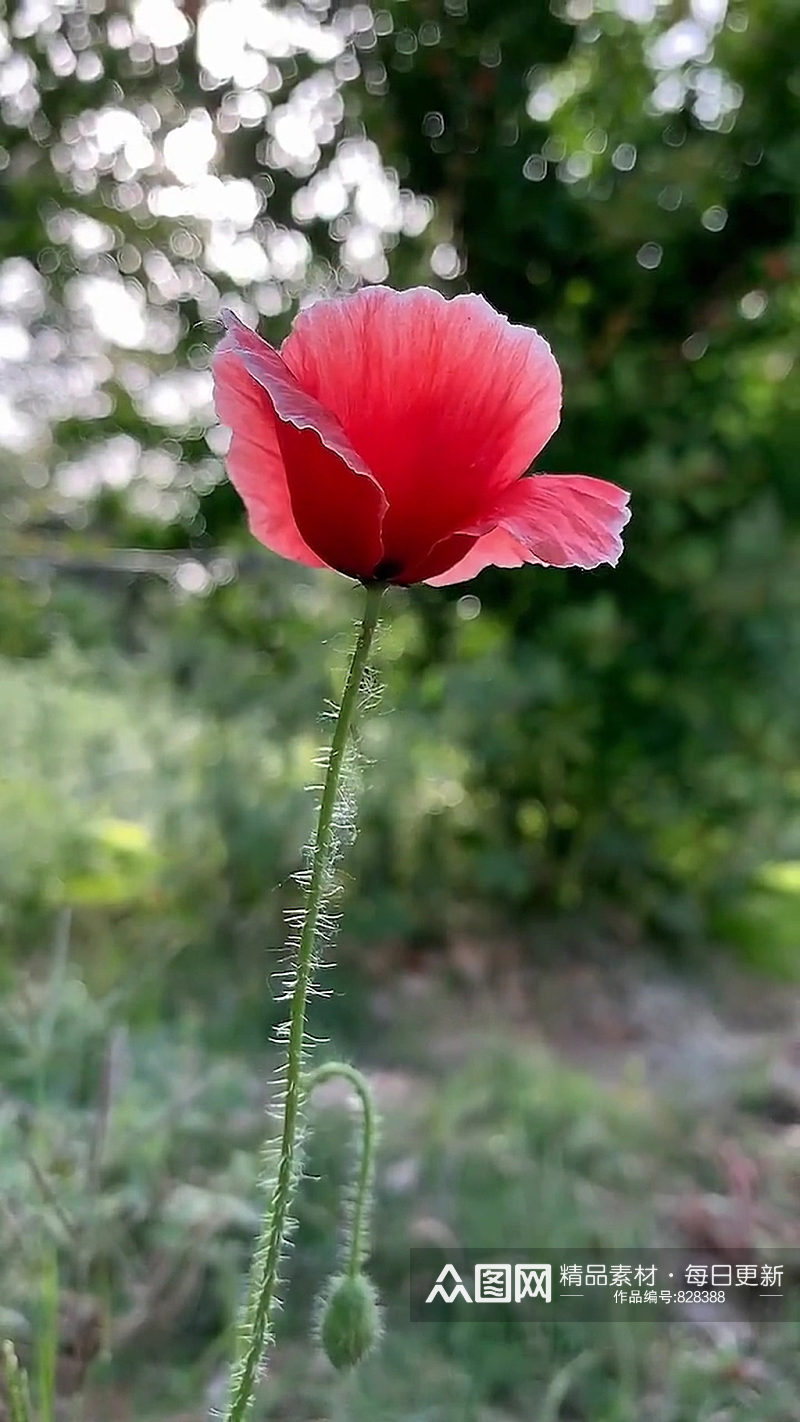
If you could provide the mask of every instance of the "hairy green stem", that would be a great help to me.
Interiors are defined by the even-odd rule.
[[[254,1270],[240,1362],[234,1373],[225,1422],[242,1422],[251,1405],[265,1351],[271,1339],[282,1255],[286,1244],[290,1210],[297,1179],[297,1158],[303,1096],[302,1069],[305,1043],[306,1007],[312,980],[320,915],[336,853],[335,813],[342,771],[373,636],[376,630],[383,587],[377,584],[367,586],[364,613],[345,683],[330,748],[310,862],[310,878],[297,954],[296,976],[291,1001],[286,1066],[286,1085],[277,1174],[262,1233],[255,1248],[258,1265]]]
[[[352,1199],[352,1212],[346,1222],[348,1243],[346,1268],[349,1277],[356,1278],[368,1253],[368,1221],[376,1142],[376,1118],[374,1102],[367,1081],[357,1069],[344,1062],[335,1061],[322,1064],[306,1078],[306,1094],[310,1095],[316,1087],[326,1081],[336,1078],[342,1079],[352,1086],[360,1101],[362,1113],[361,1149],[357,1176]]]
[[[2,1374],[5,1382],[8,1407],[9,1422],[31,1422],[32,1417],[27,1376],[20,1366],[14,1345],[11,1341],[6,1339],[2,1344]]]

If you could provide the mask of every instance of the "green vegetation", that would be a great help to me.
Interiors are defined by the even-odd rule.
[[[396,1422],[570,1417],[582,1422],[632,1422],[646,1412],[656,1422],[691,1422],[731,1415],[759,1422],[789,1422],[798,1416],[797,1327],[758,1324],[718,1331],[682,1324],[530,1328],[510,1320],[501,1325],[408,1325],[407,1300],[408,1245],[494,1239],[585,1245],[612,1238],[621,1247],[664,1234],[682,1206],[729,1198],[734,1189],[723,1170],[725,1141],[735,1132],[741,1150],[772,1161],[761,1183],[759,1212],[775,1239],[792,1221],[791,1155],[764,1148],[765,1124],[738,1111],[733,1094],[716,1123],[692,1101],[653,1095],[641,1077],[600,1083],[521,1036],[500,1042],[493,1028],[431,983],[433,996],[413,1031],[404,1007],[379,1049],[367,1048],[375,1085],[385,1121],[377,1179],[375,1245],[370,1267],[386,1308],[387,1333],[376,1355],[341,1382],[308,1341],[320,1279],[335,1267],[335,1241],[349,1165],[342,1142],[347,1093],[320,1091],[313,1108],[310,1152],[278,1353],[257,1415],[264,1419],[316,1416]],[[153,1015],[128,1028],[121,1013],[135,1003],[91,995],[69,961],[67,940],[59,941],[47,976],[17,986],[0,1021],[0,1060],[9,1091],[0,1120],[4,1230],[13,1247],[2,1263],[3,1325],[31,1366],[37,1412],[54,1376],[64,1397],[77,1388],[84,1416],[200,1417],[222,1384],[229,1328],[259,1211],[258,1158],[269,1059],[209,1047],[204,1017],[191,1010],[168,1022]]]
[[[597,1024],[532,1045],[552,1015],[544,987],[517,1016],[517,973],[545,975],[559,954],[576,977],[554,999],[601,993],[585,957],[633,979],[652,939],[685,976],[686,1011],[714,942],[732,982],[744,962],[765,1035],[778,1015],[764,973],[797,981],[800,884],[798,587],[800,10],[795,0],[696,0],[688,8],[639,0],[387,0],[379,6],[160,0],[131,6],[11,1],[0,17],[0,377],[0,1321],[29,1375],[36,1422],[198,1419],[222,1399],[233,1317],[258,1212],[257,1159],[272,1061],[267,1041],[283,1010],[271,994],[300,848],[310,833],[320,710],[340,685],[356,601],[344,578],[307,575],[256,548],[224,472],[206,372],[223,302],[279,342],[299,302],[366,279],[472,289],[548,337],[565,372],[564,418],[545,467],[609,477],[631,489],[634,514],[617,571],[486,573],[471,586],[391,592],[378,655],[386,699],[363,730],[369,787],[345,870],[341,961],[313,1006],[312,1030],[373,1075],[384,1117],[372,1272],[388,1311],[385,1342],[350,1380],[308,1357],[315,1298],[338,1264],[334,1244],[349,1172],[340,1103],[319,1091],[282,1339],[261,1417],[339,1422],[796,1422],[797,1337],[762,1325],[719,1336],[689,1325],[557,1333],[408,1326],[404,1297],[409,1241],[653,1236],[676,1199],[688,1205],[736,1196],[722,1159],[730,1141],[757,1165],[768,1236],[797,1218],[789,1142],[798,1117],[790,1054],[779,1101],[766,1058],[751,1069],[734,1034],[726,1090],[706,1096],[706,1058],[654,1091],[644,1041],[609,1017],[615,1059],[607,1081],[579,1053]],[[25,1405],[9,1354],[4,1375]]]
[[[415,593],[405,607],[393,689],[412,718],[422,759],[431,722],[454,768],[413,867],[389,826],[382,862],[422,874],[410,911],[407,877],[381,886],[398,901],[398,930],[428,934],[445,911],[440,886],[519,909],[613,896],[659,932],[689,940],[707,928],[751,943],[773,935],[756,882],[763,864],[799,858],[796,768],[798,532],[795,461],[800,431],[800,384],[797,379],[798,13],[794,0],[735,0],[683,18],[666,5],[545,4],[543,0],[397,0],[377,10],[309,4],[306,18],[251,22],[193,2],[184,13],[165,3],[160,23],[140,6],[133,31],[111,7],[57,8],[38,23],[15,3],[6,22],[13,55],[4,140],[10,198],[0,229],[0,273],[10,321],[2,501],[9,523],[8,570],[27,579],[28,595],[4,583],[0,644],[9,656],[43,654],[57,631],[44,600],[69,569],[98,596],[72,605],[61,587],[57,628],[67,639],[103,633],[133,652],[155,635],[148,615],[147,556],[126,562],[122,548],[187,549],[173,567],[179,595],[201,601],[194,615],[157,608],[174,625],[173,677],[219,681],[204,654],[213,626],[226,662],[233,642],[275,653],[260,662],[264,701],[278,697],[322,632],[318,600],[294,602],[287,624],[275,619],[288,573],[252,550],[232,587],[230,554],[246,547],[241,507],[223,477],[205,370],[220,302],[230,302],[277,341],[299,298],[358,280],[433,281],[452,293],[467,283],[514,319],[541,327],[565,371],[564,424],[546,455],[547,468],[592,472],[631,487],[634,512],[620,569],[592,574],[487,572],[473,588]],[[392,819],[414,821],[421,769],[403,781]],[[463,776],[465,800],[449,805]]]

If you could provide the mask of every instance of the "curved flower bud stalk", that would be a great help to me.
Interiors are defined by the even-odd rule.
[[[344,1237],[344,1252],[347,1275],[353,1279],[357,1276],[370,1252],[369,1243],[370,1216],[372,1204],[372,1184],[374,1176],[378,1126],[373,1097],[366,1078],[352,1066],[344,1062],[333,1061],[324,1063],[310,1074],[306,1082],[306,1092],[309,1097],[314,1089],[328,1081],[339,1078],[349,1084],[358,1098],[361,1114],[360,1147],[358,1169],[353,1187],[345,1202]]]
[[[337,1370],[352,1369],[376,1346],[382,1331],[381,1312],[375,1288],[361,1270],[369,1252],[369,1219],[372,1202],[372,1182],[374,1174],[377,1124],[374,1104],[368,1083],[361,1073],[347,1063],[334,1061],[326,1063],[314,1071],[306,1081],[309,1096],[314,1088],[332,1079],[341,1078],[352,1087],[360,1103],[361,1115],[361,1143],[355,1183],[345,1202],[343,1263],[347,1272],[332,1276],[318,1301],[317,1331],[325,1354]]]
[[[272,1337],[281,1265],[291,1228],[291,1209],[300,1171],[304,1097],[322,1075],[303,1078],[306,1013],[326,899],[333,886],[338,822],[347,818],[342,773],[383,589],[388,583],[445,585],[470,579],[489,565],[508,568],[531,564],[590,569],[619,560],[629,495],[612,483],[584,475],[529,474],[528,470],[560,423],[560,370],[545,340],[531,329],[511,324],[478,295],[446,298],[424,287],[401,293],[375,286],[303,311],[278,352],[229,312],[213,364],[217,413],[232,432],[227,469],[247,508],[251,531],[268,549],[306,566],[333,569],[366,585],[366,607],[333,734],[310,861],[291,995],[281,1131],[269,1205],[254,1257],[239,1356],[233,1370],[227,1422],[245,1418]],[[359,1074],[336,1063],[360,1093],[364,1112],[364,1146],[352,1213],[347,1270],[327,1285],[320,1328],[322,1343],[336,1366],[352,1366],[378,1336],[379,1320],[374,1291],[362,1273],[372,1163],[373,1114]]]

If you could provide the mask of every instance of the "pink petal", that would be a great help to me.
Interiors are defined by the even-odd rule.
[[[227,334],[214,355],[216,405],[220,419],[232,428],[233,439],[228,459],[230,476],[246,504],[253,534],[276,552],[314,567],[327,565],[354,576],[369,577],[383,556],[380,525],[386,499],[333,416],[301,388],[277,352],[230,314],[226,313]]]
[[[434,576],[425,576],[421,579],[432,586],[441,587],[471,580],[487,567],[516,568],[528,563],[537,563],[537,559],[531,557],[515,538],[500,527],[477,538],[469,552],[447,571]]]
[[[375,286],[340,299],[320,302],[301,314],[280,352],[306,394],[326,406],[385,493],[389,506],[382,526],[385,562],[406,576],[440,540],[462,528],[526,470],[558,426],[561,394],[560,372],[547,344],[535,331],[510,324],[479,296],[467,295],[448,300],[428,288],[398,292]]]
[[[275,417],[267,409],[264,394],[235,355],[228,351],[215,355],[214,364],[216,409],[220,421],[232,430],[232,440],[226,459],[227,473],[246,506],[252,535],[277,554],[312,567],[325,567],[325,563],[307,544],[298,530],[291,504],[285,468],[278,440]]]
[[[437,587],[468,580],[487,566],[516,567],[526,563],[592,569],[603,563],[616,564],[622,552],[621,531],[630,519],[629,494],[612,483],[582,475],[538,475],[520,480],[503,494],[490,512],[463,531],[479,535],[468,553],[447,571],[424,579]]]

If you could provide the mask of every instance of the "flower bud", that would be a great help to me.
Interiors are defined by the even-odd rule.
[[[363,1274],[334,1276],[329,1282],[322,1299],[319,1333],[324,1352],[334,1367],[341,1370],[353,1367],[362,1360],[378,1340],[381,1332],[380,1311],[374,1286]]]

